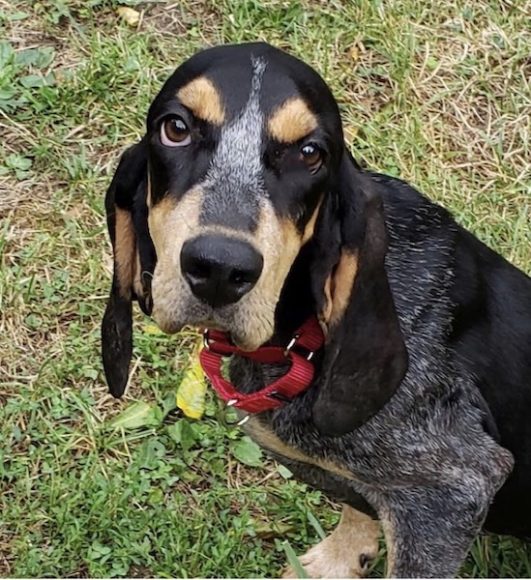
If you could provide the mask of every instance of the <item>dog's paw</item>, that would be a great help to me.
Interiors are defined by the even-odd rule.
[[[332,534],[311,549],[298,559],[309,578],[362,578],[366,576],[372,562],[377,555],[378,547],[377,542],[369,541],[363,546],[354,545]],[[295,571],[290,565],[283,573],[283,578],[298,578]]]

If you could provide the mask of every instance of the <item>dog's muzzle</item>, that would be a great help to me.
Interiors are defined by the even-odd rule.
[[[254,287],[262,272],[263,266],[263,256],[247,242],[234,238],[224,236],[202,235],[187,241],[183,244],[180,261],[182,273],[195,297],[213,308],[223,307],[237,302]]]

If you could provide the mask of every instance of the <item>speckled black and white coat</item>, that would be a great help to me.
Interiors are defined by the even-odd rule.
[[[490,392],[486,384],[491,377],[479,376],[476,364],[458,341],[452,341],[458,304],[455,285],[463,283],[460,277],[476,274],[472,269],[462,272],[463,263],[456,262],[469,235],[457,225],[445,210],[427,200],[403,182],[373,174],[371,178],[384,198],[385,218],[389,239],[386,268],[409,357],[409,368],[398,389],[386,405],[363,425],[348,433],[335,437],[325,436],[313,425],[312,410],[320,385],[319,373],[310,390],[281,409],[254,417],[247,425],[248,434],[267,448],[300,479],[367,513],[376,513],[383,525],[388,547],[391,576],[448,577],[456,574],[474,537],[480,531],[496,493],[504,483],[513,466],[513,455],[498,443],[500,434],[485,398]],[[240,360],[233,363],[232,378],[242,391],[251,392],[276,377],[281,370],[254,366]],[[509,497],[525,511],[525,495],[529,489],[519,483],[510,487],[492,516],[495,531],[507,531],[496,521]],[[471,246],[469,260],[479,267],[482,259],[495,260],[501,272],[513,268],[477,241],[478,255]],[[270,431],[284,443],[303,452],[309,458],[325,460],[324,468],[318,461],[298,461],[282,453]],[[529,303],[529,295],[519,293],[522,309]],[[519,281],[523,288],[530,282],[522,274]],[[485,336],[484,349],[490,349],[489,338]],[[510,324],[502,318],[491,324]],[[516,532],[526,533],[517,521]],[[514,422],[525,421],[524,417],[514,416]],[[339,347],[348,351],[350,345],[346,342]],[[511,430],[499,425],[502,434]],[[509,306],[519,310],[518,301]],[[530,443],[519,442],[529,450]],[[500,357],[501,373],[505,361]],[[526,512],[520,521],[530,517]]]

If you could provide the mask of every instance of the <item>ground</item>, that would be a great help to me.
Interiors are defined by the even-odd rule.
[[[523,0],[447,0],[432,3],[413,0],[299,1],[287,0],[150,2],[99,0],[0,0],[0,576],[270,576],[278,573],[288,554],[292,560],[338,521],[338,509],[321,494],[295,482],[287,471],[267,460],[242,436],[233,419],[210,394],[205,419],[194,423],[175,408],[175,393],[188,352],[197,339],[193,331],[166,338],[141,314],[136,317],[134,366],[128,395],[118,402],[106,393],[99,356],[99,325],[109,288],[110,258],[102,201],[120,152],[141,136],[147,106],[173,68],[199,48],[216,43],[264,39],[303,58],[320,71],[336,93],[353,153],[363,164],[406,179],[454,212],[458,221],[526,272],[531,272],[529,161],[530,60],[529,3]],[[478,538],[461,574],[465,576],[531,576],[531,553],[524,544],[508,538]],[[139,427],[112,425],[111,420],[127,409],[140,410],[137,400],[151,406],[135,419]],[[384,547],[371,575],[383,574]]]

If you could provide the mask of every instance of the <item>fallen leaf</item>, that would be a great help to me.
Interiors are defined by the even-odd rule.
[[[137,11],[129,7],[122,7],[117,7],[117,13],[128,25],[132,27],[137,26],[140,20],[140,13]]]
[[[352,61],[357,62],[359,58],[360,54],[360,52],[359,48],[357,44],[353,44],[349,50],[349,55]]]
[[[269,520],[270,521],[253,521],[253,529],[257,536],[263,539],[271,539],[277,537],[285,537],[287,533],[295,531],[295,527],[293,525],[289,525],[282,522],[277,522]]]
[[[204,413],[205,409],[205,401],[207,388],[207,384],[204,373],[199,362],[199,352],[201,345],[199,342],[191,354],[188,365],[184,373],[183,378],[177,390],[176,399],[177,406],[182,410],[187,417],[194,419],[200,419]]]
[[[280,464],[277,465],[277,470],[280,475],[285,479],[287,479],[291,478],[293,474],[292,473],[289,469],[284,466]]]
[[[241,440],[237,441],[233,447],[232,452],[235,458],[242,463],[249,466],[256,467],[262,465],[262,452],[260,448],[253,440],[246,436],[244,436]]]
[[[113,428],[134,429],[144,427],[161,425],[162,419],[162,413],[158,406],[149,404],[141,401],[132,404],[121,413],[115,417],[109,422],[109,426]]]
[[[159,327],[153,324],[146,324],[143,329],[146,334],[155,335],[162,335],[163,333],[159,328]]]
[[[197,439],[197,436],[192,425],[185,419],[181,419],[175,423],[168,426],[167,431],[169,435],[175,442],[179,444],[185,452],[188,452]]]

